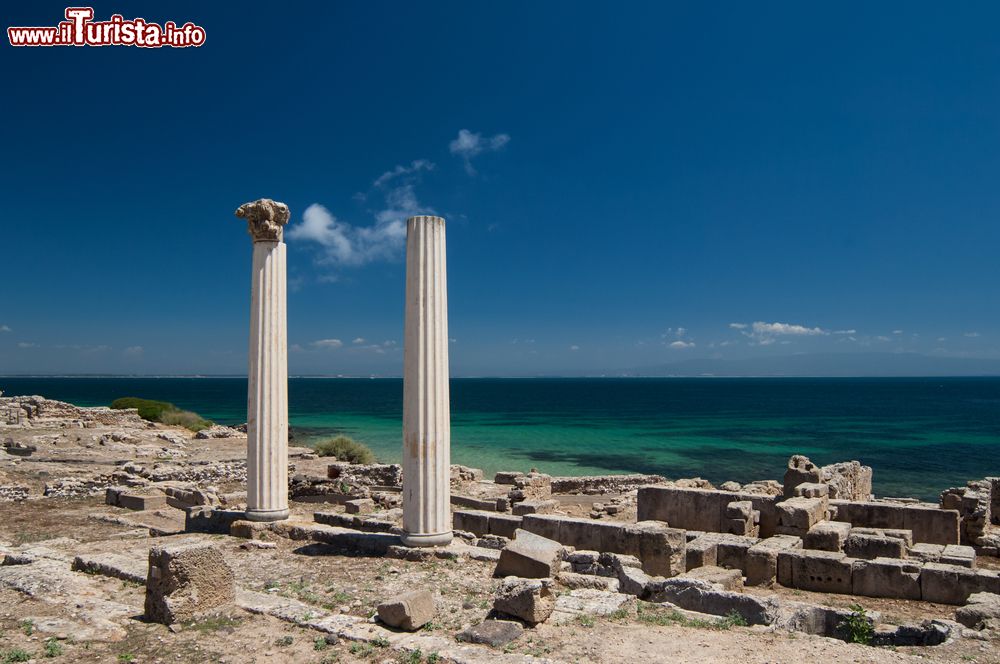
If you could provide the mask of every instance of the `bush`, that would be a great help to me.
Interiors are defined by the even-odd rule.
[[[839,625],[840,629],[844,631],[848,642],[866,645],[870,645],[874,635],[874,627],[871,619],[867,614],[866,610],[859,604],[850,604],[851,613]]]
[[[341,435],[329,440],[323,441],[315,445],[314,450],[320,456],[335,456],[338,460],[356,464],[370,464],[376,461],[374,453],[366,446],[346,436]]]
[[[193,431],[198,431],[212,425],[213,423],[190,411],[181,410],[172,403],[131,397],[117,399],[111,403],[111,409],[125,409],[136,408],[140,417],[146,420],[171,425],[178,425]]]

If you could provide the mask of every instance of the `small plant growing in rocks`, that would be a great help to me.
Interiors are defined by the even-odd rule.
[[[49,638],[44,641],[44,654],[46,658],[53,658],[62,655],[64,651],[58,640],[54,638]]]
[[[846,634],[848,642],[866,645],[870,645],[874,635],[874,627],[871,620],[868,616],[866,610],[858,603],[850,605],[851,613],[841,622],[839,626]]]
[[[25,650],[19,648],[15,648],[7,651],[0,652],[0,663],[5,664],[11,664],[19,662],[26,662],[31,659],[31,655]]]

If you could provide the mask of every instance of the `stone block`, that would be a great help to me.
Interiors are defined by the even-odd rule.
[[[795,496],[795,487],[803,483],[808,483],[813,484],[821,482],[822,476],[821,470],[806,457],[802,455],[794,455],[789,460],[783,480],[783,494],[786,499]]]
[[[147,494],[133,493],[121,493],[118,497],[117,505],[123,508],[136,511],[152,510],[165,508],[167,505],[167,498],[165,494],[161,493],[151,493]]]
[[[924,601],[946,604],[963,605],[971,594],[980,591],[976,573],[966,567],[937,563],[925,563],[922,568],[920,576],[921,588],[921,596]]]
[[[829,496],[829,486],[822,483],[814,483],[804,482],[794,487],[793,492],[793,497],[816,498],[824,498]]]
[[[551,614],[555,605],[555,596],[552,591],[552,579],[524,579],[513,577],[507,577],[501,582],[494,599],[494,609],[499,613],[518,618],[532,625],[545,621]]]
[[[776,619],[778,612],[778,602],[771,598],[760,598],[747,594],[716,589],[704,581],[680,577],[650,583],[650,601],[659,602],[668,602],[686,610],[721,616],[727,616],[735,613],[741,616],[749,625],[770,625]]]
[[[801,549],[803,545],[801,538],[785,535],[775,535],[752,546],[747,550],[745,571],[747,585],[768,585],[776,581],[778,558],[779,552],[788,549]]]
[[[873,473],[871,467],[863,466],[857,461],[849,461],[821,467],[821,481],[829,487],[829,498],[859,501],[869,501],[872,495],[872,485]]]
[[[839,551],[843,550],[844,541],[849,537],[852,527],[850,523],[837,521],[821,521],[808,530],[803,540],[804,548],[829,551]]]
[[[1000,595],[989,593],[981,592],[970,595],[966,605],[956,610],[956,620],[963,625],[970,628],[981,629],[986,620],[1000,621]]]
[[[805,535],[814,525],[827,518],[827,510],[828,504],[826,498],[813,498],[793,497],[775,505],[777,516],[777,524],[778,532],[784,534],[800,534]]]
[[[939,562],[947,564],[962,566],[972,569],[976,569],[976,553],[974,548],[970,546],[958,545],[947,545],[944,548]]]
[[[750,501],[755,512],[759,513],[759,535],[766,537],[773,535],[776,524],[775,503],[781,498],[771,495],[669,486],[644,486],[637,491],[637,520],[653,520],[665,522],[672,527],[690,531],[723,532],[726,507],[734,501]]]
[[[550,578],[555,576],[560,570],[564,549],[561,543],[518,528],[513,539],[502,551],[495,572],[495,576],[505,577],[512,576],[527,578]]]
[[[839,552],[790,549],[780,551],[778,555],[778,581],[781,585],[806,590],[847,594],[852,593],[852,567],[854,560]]]
[[[230,536],[246,539],[266,539],[270,531],[270,524],[266,522],[256,522],[245,520],[237,520],[232,522],[230,529]]]
[[[726,504],[725,514],[726,518],[733,519],[738,519],[745,520],[752,519],[753,513],[752,501],[734,501]]]
[[[380,603],[377,608],[379,620],[389,626],[408,631],[415,631],[429,622],[434,618],[436,611],[434,598],[431,592],[426,590],[416,590],[404,594],[396,598]]]
[[[153,547],[149,553],[149,568],[146,584],[145,615],[148,620],[169,625],[174,623],[188,621],[232,604],[235,599],[234,575],[220,550],[208,543],[190,543]]]
[[[858,560],[853,563],[853,572],[852,591],[854,595],[915,600],[921,599],[921,587],[920,580],[921,566],[908,561],[891,558],[877,558],[873,560]]]
[[[618,588],[619,592],[635,596],[641,599],[647,597],[649,584],[653,579],[640,568],[625,566],[619,566],[616,570],[617,574]]]
[[[717,540],[716,565],[724,568],[744,570],[746,566],[747,555],[750,548],[757,544],[761,540],[753,537],[743,537],[735,535],[720,534],[715,536]]]
[[[485,645],[495,648],[502,647],[518,638],[523,633],[524,628],[520,623],[512,621],[490,619],[459,632],[456,636],[457,641]]]
[[[552,499],[545,500],[526,500],[515,504],[512,509],[514,515],[521,516],[529,514],[549,514],[555,511],[559,505],[559,501]]]
[[[916,543],[911,546],[908,551],[908,557],[914,561],[925,562],[939,562],[946,546],[942,545],[925,543]]]
[[[345,502],[345,512],[348,514],[368,514],[375,511],[375,502],[369,498],[362,498],[360,499],[349,500]]]
[[[850,522],[855,527],[904,530],[911,530],[913,542],[923,542],[937,544],[958,544],[960,520],[959,511],[940,509],[937,505],[927,504],[905,504],[886,502],[863,502],[831,500],[831,510],[836,512],[836,520]]]
[[[693,579],[706,582],[719,589],[735,591],[743,589],[743,577],[741,571],[737,569],[729,569],[713,566],[705,566],[683,573],[679,578]]]
[[[687,542],[686,548],[686,569],[691,570],[700,567],[710,565],[714,566],[717,561],[718,539],[708,536],[702,536]]]
[[[185,511],[185,532],[192,532],[214,534],[229,534],[233,523],[245,519],[246,514],[244,510],[229,510],[208,506],[195,506]]]
[[[853,533],[844,541],[844,552],[850,557],[868,560],[873,560],[877,558],[892,558],[901,559],[906,557],[907,551],[905,540],[877,535],[857,534]]]
[[[877,528],[853,527],[850,534],[867,535],[873,535],[883,537],[888,537],[903,540],[908,548],[913,545],[913,536],[911,530],[892,528]]]

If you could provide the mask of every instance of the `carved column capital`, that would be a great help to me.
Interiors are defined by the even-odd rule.
[[[283,203],[264,198],[241,205],[235,212],[236,216],[248,220],[248,231],[254,242],[281,241],[283,233],[282,227],[289,221],[290,213],[288,206]]]

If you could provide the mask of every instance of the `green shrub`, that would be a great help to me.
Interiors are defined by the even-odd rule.
[[[346,436],[341,435],[329,440],[323,441],[315,445],[314,450],[320,456],[335,456],[338,460],[356,464],[370,464],[376,461],[374,453],[366,446]]]
[[[27,651],[19,648],[15,648],[7,651],[0,651],[0,663],[7,664],[29,661],[32,657]]]
[[[171,425],[178,425],[193,431],[198,431],[212,425],[213,423],[190,411],[181,410],[172,403],[131,397],[117,399],[111,403],[111,409],[123,409],[136,408],[140,417],[146,420]]]
[[[859,604],[850,604],[851,613],[838,625],[845,633],[848,642],[869,645],[874,637],[874,627],[871,619],[867,614],[866,610]]]

